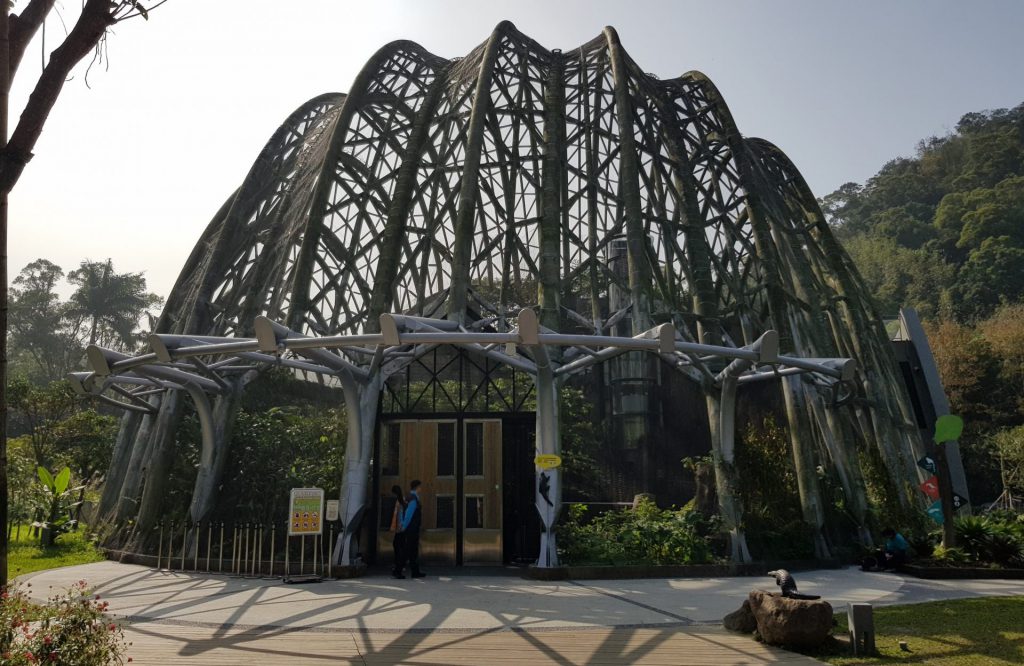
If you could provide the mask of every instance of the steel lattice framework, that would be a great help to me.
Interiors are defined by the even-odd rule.
[[[519,335],[505,342],[524,344],[519,325],[524,311],[536,312],[540,334],[644,336],[718,348],[754,350],[765,331],[777,331],[779,346],[793,364],[754,355],[736,372],[728,371],[729,354],[661,353],[705,389],[722,512],[734,533],[733,557],[748,559],[734,490],[732,412],[737,386],[759,379],[777,379],[782,385],[805,518],[816,529],[818,554],[828,554],[820,529],[824,518],[815,467],[824,463],[836,469],[863,530],[867,500],[856,447],[875,447],[907,505],[921,443],[885,332],[851,260],[838,244],[801,175],[781,151],[767,141],[742,137],[715,85],[698,71],[665,81],[646,73],[626,54],[613,28],[572,51],[548,50],[504,22],[465,58],[445,60],[406,40],[388,44],[370,59],[346,94],[324,94],[299,107],[273,135],[242,184],[216,213],[182,271],[159,322],[157,359],[167,372],[184,372],[173,347],[225,344],[190,368],[218,388],[212,429],[227,427],[244,370],[281,355],[295,336],[383,345],[381,325],[393,312],[408,317],[404,331],[453,331]],[[182,379],[150,373],[127,398],[149,416],[126,415],[115,459],[107,510],[139,488],[137,457],[165,450],[179,398],[154,392]],[[383,354],[337,343],[342,352],[292,366],[312,373],[309,362],[360,377],[379,393]],[[551,338],[554,367],[581,367],[601,344],[568,346]],[[816,364],[800,359],[856,359],[856,379],[839,384]],[[100,353],[94,366],[102,375],[139,366],[137,361]],[[611,258],[623,253],[627,270],[615,270]],[[539,356],[526,349],[524,363],[541,365]],[[228,337],[252,341],[249,347],[231,347]]]

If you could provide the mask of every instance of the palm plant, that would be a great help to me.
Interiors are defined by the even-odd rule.
[[[67,280],[78,287],[69,300],[69,312],[78,318],[88,330],[88,343],[130,350],[134,349],[138,337],[135,332],[142,317],[152,308],[162,304],[162,298],[146,291],[145,279],[142,273],[116,273],[112,265],[112,260],[103,262],[83,261],[78,269],[68,273]]]

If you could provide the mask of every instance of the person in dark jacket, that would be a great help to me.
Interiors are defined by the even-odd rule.
[[[405,577],[402,571],[404,564],[404,535],[401,528],[406,507],[406,502],[400,486],[395,484],[392,488],[392,492],[395,496],[396,500],[390,528],[393,533],[393,540],[394,562],[392,573],[393,578],[404,579]]]
[[[404,568],[405,561],[408,561],[412,578],[421,578],[426,575],[420,570],[418,558],[420,531],[422,519],[422,505],[419,494],[421,484],[420,480],[413,480],[410,484],[410,492],[404,512],[401,528],[403,536],[403,555],[402,566],[397,569],[400,574]]]

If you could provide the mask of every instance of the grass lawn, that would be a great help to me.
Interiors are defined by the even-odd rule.
[[[54,546],[44,549],[40,547],[38,539],[31,536],[30,528],[22,527],[20,537],[16,538],[16,531],[12,533],[8,554],[8,571],[11,578],[30,572],[103,560],[105,556],[92,543],[86,540],[83,530],[63,535],[58,538]]]
[[[836,614],[839,625],[834,632],[839,639],[829,649],[809,655],[832,664],[842,665],[865,664],[935,664],[941,666],[991,665],[1014,665],[1024,663],[1024,597],[966,599],[874,608],[876,646],[880,656],[869,658],[848,656],[846,613]],[[901,640],[906,642],[909,651],[902,651],[898,645]]]

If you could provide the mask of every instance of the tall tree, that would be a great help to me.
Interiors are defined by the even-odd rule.
[[[78,269],[68,274],[68,281],[78,286],[70,298],[69,315],[81,318],[88,326],[88,343],[132,349],[136,342],[136,331],[140,319],[149,309],[161,305],[161,297],[146,291],[146,282],[142,273],[118,273],[114,270],[111,259],[104,262],[83,261]]]
[[[137,16],[149,17],[147,9],[137,0],[85,0],[77,21],[65,38],[50,55],[27,101],[13,132],[9,132],[9,92],[25,51],[55,5],[55,0],[28,0],[19,14],[10,14],[13,3],[5,1],[0,15],[0,332],[0,409],[0,490],[0,566],[0,588],[7,583],[7,468],[6,445],[7,399],[6,395],[8,291],[7,240],[8,199],[29,160],[47,119],[74,67],[87,55],[94,50],[112,26],[121,21]],[[157,5],[166,0],[154,0]]]

